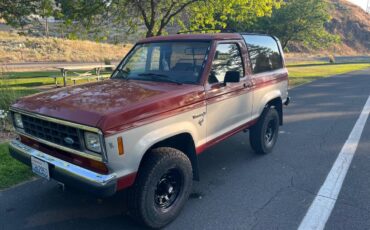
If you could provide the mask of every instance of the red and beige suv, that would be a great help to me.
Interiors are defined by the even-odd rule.
[[[147,38],[137,43],[118,66],[109,80],[59,89],[23,98],[11,106],[11,115],[19,138],[10,142],[10,152],[13,157],[31,166],[35,173],[47,179],[51,178],[67,185],[74,186],[102,196],[112,195],[122,189],[129,189],[128,204],[131,216],[148,226],[158,228],[166,225],[178,215],[187,200],[192,188],[192,181],[200,179],[197,156],[213,145],[241,131],[250,130],[250,145],[257,154],[265,154],[271,152],[277,140],[279,127],[283,122],[283,105],[289,103],[288,92],[288,73],[285,67],[282,49],[277,39],[271,36],[255,34],[222,33],[220,34],[192,34]]]

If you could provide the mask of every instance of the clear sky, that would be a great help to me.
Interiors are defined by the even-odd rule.
[[[367,0],[348,0],[351,2],[356,4],[360,6],[365,10],[366,10],[367,2]]]

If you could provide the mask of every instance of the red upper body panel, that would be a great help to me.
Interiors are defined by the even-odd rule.
[[[166,41],[171,41],[192,40],[237,40],[242,39],[241,35],[237,33],[217,33],[213,34],[182,34],[178,35],[158,36],[146,38],[138,42],[139,43],[157,42]]]
[[[12,107],[23,110],[77,123],[100,128],[104,132],[132,123],[166,112],[199,102],[204,99],[204,90],[203,86],[197,85],[179,85],[171,83],[142,81],[120,80],[107,80],[105,81],[64,88],[51,91],[26,97],[16,102]]]

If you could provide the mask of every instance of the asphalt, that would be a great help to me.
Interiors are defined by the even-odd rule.
[[[370,93],[370,69],[319,80],[290,90],[293,101],[285,110],[285,125],[281,127],[278,142],[272,154],[261,156],[254,154],[248,142],[248,134],[240,133],[206,151],[199,158],[201,181],[194,183],[193,192],[180,216],[165,229],[297,229],[314,198],[324,181],[354,125]],[[113,197],[102,200],[81,192],[69,189],[63,192],[55,182],[48,182],[40,179],[0,192],[0,230],[9,229],[143,229],[125,215],[126,209],[123,201],[126,194],[122,192]],[[333,211],[326,225],[326,229],[370,229],[370,122],[368,121]]]

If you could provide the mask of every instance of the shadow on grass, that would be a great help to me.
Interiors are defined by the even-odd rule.
[[[26,83],[14,84],[14,86],[25,87],[35,87],[45,85],[47,85],[42,82],[28,82],[30,83]]]

